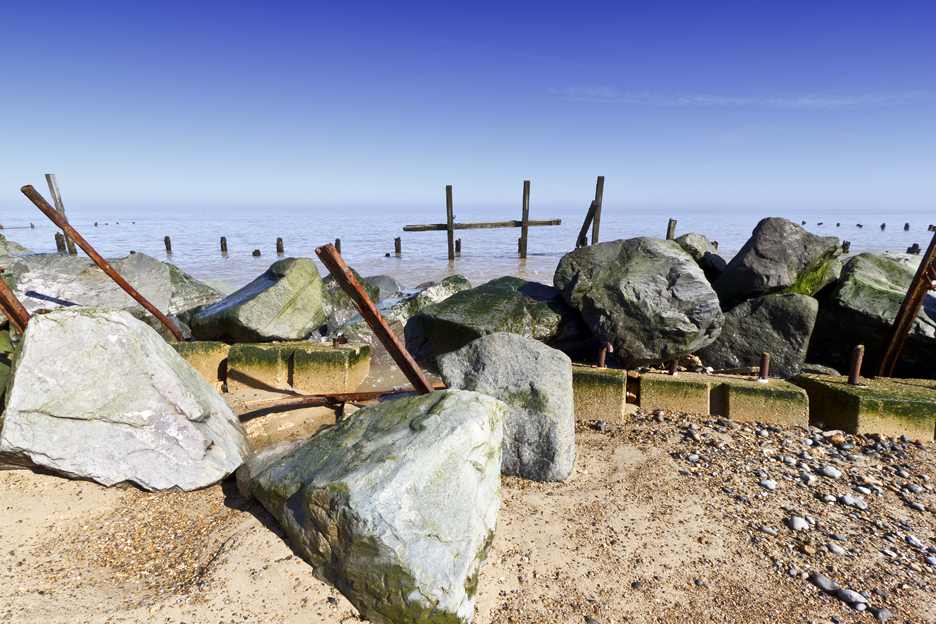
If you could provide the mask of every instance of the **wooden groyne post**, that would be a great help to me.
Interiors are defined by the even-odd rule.
[[[592,245],[596,244],[598,240],[603,192],[604,176],[598,176],[596,186],[595,198],[591,203],[587,212],[585,220],[576,241],[576,248],[588,246],[587,232],[590,224],[592,228]]]
[[[61,217],[67,221],[63,204],[54,174],[47,174],[45,175],[56,210]],[[77,256],[77,251],[74,242],[69,236],[63,234],[68,255]]]

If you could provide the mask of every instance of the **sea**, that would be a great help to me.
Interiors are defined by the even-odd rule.
[[[407,288],[460,273],[475,286],[506,274],[549,284],[560,259],[573,249],[587,210],[587,203],[579,208],[531,210],[530,219],[561,219],[561,225],[529,227],[528,258],[518,258],[519,228],[456,230],[455,237],[461,239],[461,256],[448,260],[446,231],[403,232],[404,225],[445,222],[445,206],[436,209],[297,207],[262,206],[212,210],[183,207],[153,209],[118,208],[66,211],[73,227],[105,258],[126,257],[132,250],[171,263],[199,280],[219,280],[236,287],[245,286],[281,257],[306,257],[315,259],[323,276],[328,274],[315,255],[315,248],[340,238],[343,260],[364,276],[391,275]],[[642,208],[603,206],[599,234],[599,242],[643,236],[665,238],[669,219],[676,219],[676,236],[695,231],[718,243],[719,253],[728,261],[740,250],[761,218],[785,217],[815,234],[850,241],[850,254],[886,251],[905,252],[914,242],[925,250],[934,234],[927,229],[936,219],[935,211],[843,210],[792,209],[775,211]],[[37,253],[55,252],[55,226],[23,197],[24,206],[0,211],[1,234]],[[520,207],[512,208],[457,208],[455,223],[520,219]],[[284,254],[276,254],[276,238],[283,238]],[[394,254],[395,237],[401,238],[402,254]],[[227,237],[227,254],[220,251],[220,237]],[[169,235],[172,251],[167,253],[164,240]]]

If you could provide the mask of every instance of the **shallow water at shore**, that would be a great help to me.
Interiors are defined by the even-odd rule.
[[[121,257],[134,250],[172,263],[200,280],[222,280],[239,287],[251,281],[280,257],[275,252],[276,237],[284,238],[285,257],[315,257],[314,248],[341,238],[344,261],[364,275],[390,274],[409,287],[456,273],[464,275],[476,285],[507,274],[551,284],[558,261],[572,249],[584,217],[585,209],[550,210],[533,207],[531,219],[561,218],[562,225],[529,228],[528,259],[520,260],[516,251],[520,228],[459,230],[463,253],[453,261],[447,259],[446,232],[402,232],[403,225],[441,222],[445,210],[313,209],[263,207],[225,211],[170,209],[156,212],[130,209],[108,209],[89,216],[88,211],[73,210],[68,216],[75,229],[105,257]],[[925,249],[932,235],[927,228],[936,218],[930,211],[875,212],[796,210],[761,212],[737,210],[672,210],[620,208],[604,206],[600,227],[600,241],[643,236],[664,237],[669,218],[677,219],[676,236],[695,231],[719,243],[719,251],[728,260],[741,248],[760,219],[769,216],[783,216],[817,234],[851,241],[851,253],[906,250],[913,242]],[[38,252],[54,252],[54,225],[29,206],[5,211],[0,218],[6,238]],[[456,209],[456,222],[495,221],[519,217],[519,209]],[[402,238],[402,256],[393,255],[393,238]],[[220,253],[219,237],[226,236],[229,253]],[[170,235],[173,253],[166,253],[163,238]],[[261,250],[260,258],[251,256],[254,249]],[[910,231],[902,228],[909,221]]]

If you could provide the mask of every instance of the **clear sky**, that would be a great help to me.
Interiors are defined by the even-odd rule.
[[[693,2],[422,2],[55,2],[37,2],[5,2],[0,10],[0,209],[26,202],[17,189],[28,182],[47,195],[43,174],[56,173],[67,206],[103,204],[174,205],[442,206],[445,184],[454,184],[457,203],[493,206],[517,204],[526,178],[539,206],[588,205],[597,175],[606,175],[606,201],[634,209],[712,207],[931,208],[936,199],[936,2],[735,1]]]

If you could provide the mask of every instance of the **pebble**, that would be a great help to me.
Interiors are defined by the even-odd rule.
[[[765,479],[761,481],[760,480],[759,485],[771,491],[776,490],[777,484],[776,482],[770,479]]]
[[[817,472],[822,476],[832,478],[836,478],[840,477],[842,473],[837,469],[830,465],[823,465]]]
[[[932,566],[936,566],[936,557],[930,556],[929,556],[925,558],[925,562],[930,565]]]
[[[909,483],[904,485],[902,489],[914,494],[919,494],[924,490],[920,485],[913,483]]]
[[[914,502],[915,503],[909,503],[908,506],[913,509],[919,511],[925,511],[925,507],[922,504]]]
[[[840,502],[844,505],[850,507],[856,508],[862,510],[866,510],[868,506],[860,497],[853,496],[848,493],[840,498]]]
[[[800,478],[807,486],[811,486],[817,479],[813,474],[804,472],[800,474]]]
[[[872,494],[872,490],[862,486],[856,486],[855,490],[862,494],[867,496]]]
[[[830,542],[827,546],[827,550],[831,553],[836,555],[843,556],[847,554],[846,550],[834,542]]]
[[[697,454],[690,454],[687,459],[690,463],[694,463],[700,461],[701,457]]]
[[[840,587],[835,581],[820,573],[812,573],[807,580],[820,589],[827,592],[832,592],[837,591]]]
[[[777,537],[778,533],[775,529],[763,526],[760,526],[758,530],[773,537]]]
[[[636,581],[631,584],[632,589],[639,590],[643,588],[642,584]]]
[[[848,603],[867,603],[866,599],[858,593],[849,589],[840,589],[836,592],[836,596],[841,600]]]
[[[806,531],[810,528],[808,522],[804,519],[795,515],[788,520],[788,526],[794,531],[801,532]]]
[[[837,541],[845,542],[848,540],[843,536],[837,533],[833,533],[829,536],[833,539]]]
[[[886,622],[889,618],[893,617],[892,613],[886,608],[880,608],[878,609],[871,607],[867,610],[880,622]]]
[[[908,544],[916,548],[922,549],[924,546],[922,542],[919,539],[912,535],[908,534],[905,538]]]

